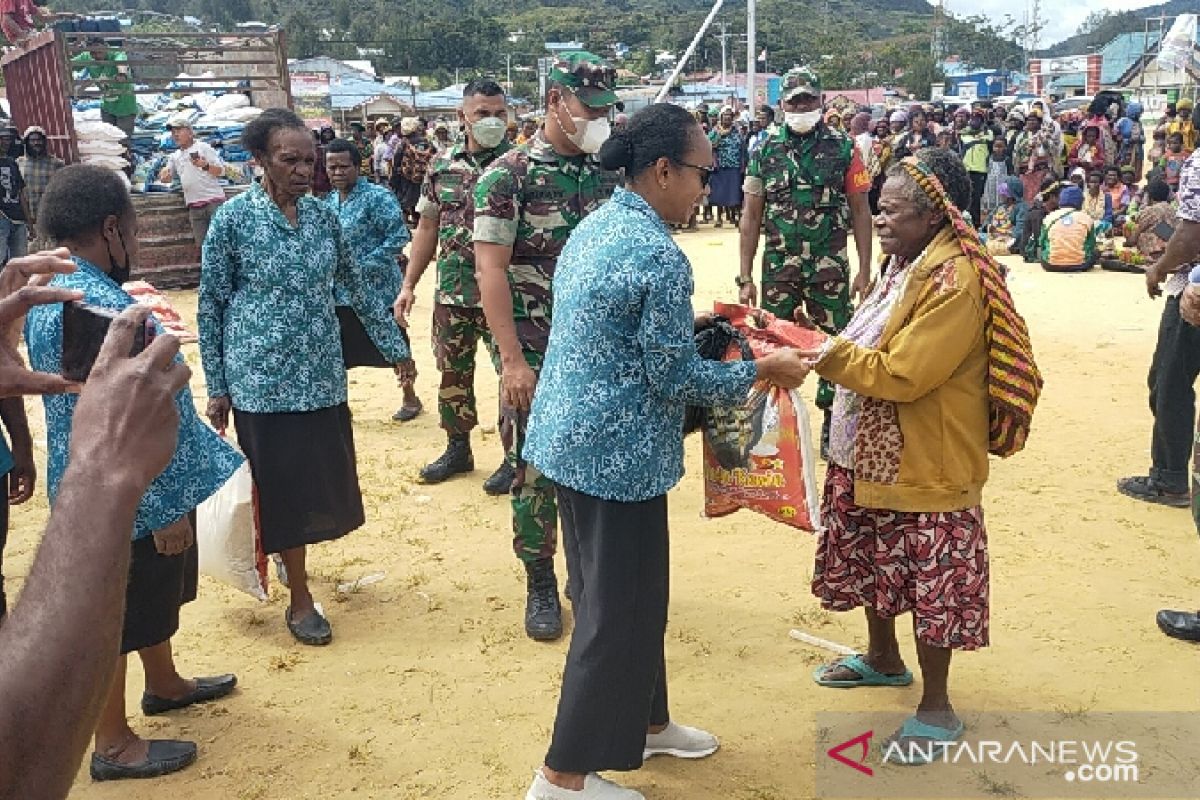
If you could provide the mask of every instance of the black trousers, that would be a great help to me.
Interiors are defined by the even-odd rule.
[[[968,172],[972,187],[971,205],[969,210],[971,215],[973,224],[978,228],[982,229],[983,221],[981,207],[981,199],[986,187],[986,182],[988,176],[986,172]]]
[[[606,501],[557,485],[562,541],[572,588],[575,625],[568,653],[552,740],[545,764],[555,771],[578,773],[637,769],[642,765],[647,727],[669,722],[664,646],[669,592],[669,555],[666,495],[635,504]]]
[[[1179,311],[1180,297],[1169,297],[1166,301],[1160,324],[1157,343],[1148,378],[1150,408],[1154,416],[1152,440],[1150,477],[1171,492],[1187,492],[1190,486],[1189,471],[1196,421],[1194,384],[1200,372],[1200,329],[1183,320]]]

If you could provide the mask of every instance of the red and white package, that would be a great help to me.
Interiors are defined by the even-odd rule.
[[[197,342],[197,336],[186,326],[181,317],[161,291],[144,281],[133,281],[125,284],[121,287],[141,305],[149,307],[156,318],[166,332],[179,338],[182,343]]]
[[[753,387],[743,407],[708,409],[703,430],[703,449],[706,517],[721,517],[745,507],[791,526],[810,531],[820,530],[819,510],[811,435],[807,407],[798,393],[760,382]],[[729,319],[746,337],[757,358],[785,346],[811,350],[820,347],[825,335],[746,306],[716,303],[713,312]],[[724,360],[739,360],[742,354],[735,343]]]

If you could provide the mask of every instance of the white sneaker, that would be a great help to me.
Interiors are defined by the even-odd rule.
[[[541,769],[537,769],[533,783],[524,800],[645,800],[644,795],[637,791],[625,788],[602,778],[593,772],[585,777],[584,789],[577,791],[569,790],[556,786],[546,779]]]
[[[667,755],[687,759],[697,759],[709,756],[716,752],[720,746],[717,738],[708,732],[699,729],[681,725],[671,721],[663,731],[657,734],[651,733],[647,734],[644,752],[644,760],[656,755]]]

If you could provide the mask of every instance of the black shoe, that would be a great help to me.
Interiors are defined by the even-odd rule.
[[[829,450],[832,412],[828,409],[823,410],[824,417],[821,430],[820,449],[820,453],[821,459],[827,462],[829,461]]]
[[[418,400],[415,405],[405,405],[395,412],[392,417],[393,421],[406,422],[413,420],[423,411],[423,404]]]
[[[1200,643],[1200,613],[1161,610],[1156,616],[1157,623],[1162,632],[1173,638]]]
[[[285,620],[289,630],[300,643],[312,646],[319,646],[328,645],[332,640],[332,630],[327,620],[315,609],[307,616],[298,622],[292,620],[290,607],[285,613]]]
[[[194,763],[197,757],[197,745],[192,742],[173,740],[150,740],[147,758],[138,764],[124,765],[95,753],[91,754],[90,775],[95,782],[128,779],[139,779],[159,777],[180,771]]]
[[[505,460],[483,484],[484,492],[491,496],[502,496],[510,493],[515,476],[515,469]]]
[[[526,563],[527,577],[527,602],[525,618],[525,627],[527,635],[536,641],[550,641],[558,639],[562,634],[561,607],[552,559],[542,559],[532,563]]]
[[[145,692],[141,702],[143,714],[147,716],[155,715],[201,703],[219,699],[231,693],[237,684],[236,675],[227,674],[216,677],[199,677],[194,679],[196,688],[184,697],[177,699],[162,698]]]
[[[446,449],[440,457],[425,467],[420,472],[420,478],[424,483],[431,484],[441,483],[455,475],[474,471],[474,465],[469,438],[465,436],[455,436],[450,439]]]
[[[1175,491],[1163,485],[1153,478],[1148,476],[1134,476],[1118,480],[1117,487],[1119,492],[1129,497],[1149,503],[1178,508],[1189,508],[1191,504],[1190,495],[1186,488],[1181,491]]]

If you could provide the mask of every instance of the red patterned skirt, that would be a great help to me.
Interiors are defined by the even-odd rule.
[[[854,502],[854,472],[830,463],[822,505],[822,520],[827,527],[818,544],[812,590],[826,609],[845,612],[864,605],[886,619],[911,611],[914,615],[916,636],[921,642],[934,647],[964,650],[975,650],[989,645],[989,574],[986,531],[980,506],[956,512],[914,513],[858,507]]]

